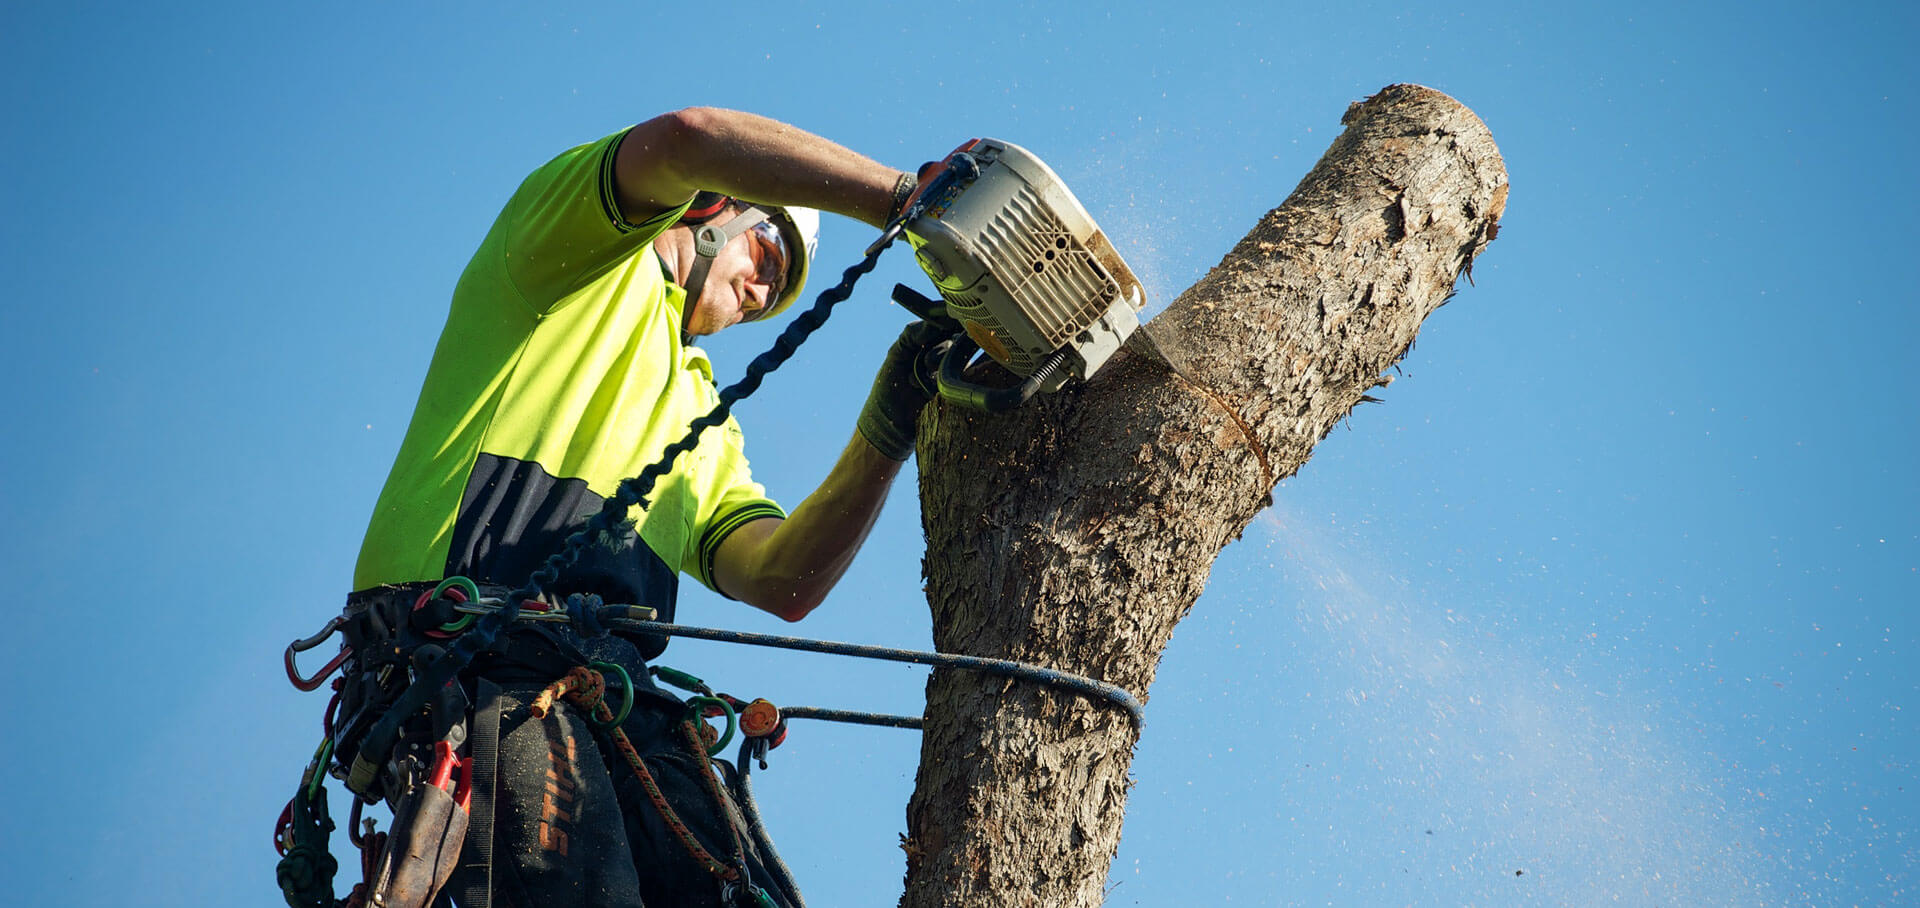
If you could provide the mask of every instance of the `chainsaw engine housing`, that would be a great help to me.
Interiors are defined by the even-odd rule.
[[[951,316],[959,320],[980,349],[1020,377],[1030,376],[1057,353],[1064,357],[1060,367],[1048,374],[1040,390],[1055,391],[1070,378],[1086,380],[1139,328],[1138,314],[1145,304],[1144,289],[1081,204],[1047,165],[1018,145],[981,138],[954,154],[970,156],[978,171],[971,179],[951,179],[904,227],[920,266],[934,283]]]

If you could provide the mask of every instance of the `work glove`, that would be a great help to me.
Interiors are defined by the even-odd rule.
[[[917,320],[908,324],[888,351],[857,422],[858,431],[873,447],[892,460],[904,461],[914,452],[919,414],[937,394],[937,377],[940,360],[952,344],[958,325],[945,319],[937,318],[932,320]]]

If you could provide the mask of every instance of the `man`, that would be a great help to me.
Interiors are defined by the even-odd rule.
[[[667,114],[566,152],[532,173],[512,196],[462,275],[414,415],[363,542],[350,601],[406,612],[444,577],[468,576],[489,596],[519,585],[629,477],[654,461],[718,400],[710,363],[691,340],[778,313],[799,298],[820,208],[881,227],[906,207],[915,179],[792,126],[741,112],[698,108]],[[646,663],[666,642],[519,623],[461,679],[471,698],[480,678],[499,686],[499,772],[490,887],[463,868],[451,891],[489,894],[494,906],[780,904],[788,899],[714,783],[707,758],[676,736],[686,707],[647,680]],[[917,413],[929,401],[925,331],[909,331],[890,351],[852,437],[824,481],[789,514],[751,478],[740,429],[731,418],[682,455],[621,530],[598,540],[547,589],[556,599],[572,592],[651,606],[670,622],[681,571],[722,594],[795,622],[814,610],[847,569],[912,447]],[[623,725],[654,779],[639,779],[577,708],[533,719],[527,705],[570,664],[615,663],[631,674],[640,702]]]

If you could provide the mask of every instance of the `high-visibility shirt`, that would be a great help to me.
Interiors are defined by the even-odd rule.
[[[684,290],[668,280],[650,242],[684,212],[684,205],[637,224],[624,220],[612,188],[613,160],[624,131],[563,153],[528,176],[504,208],[460,278],[410,425],[371,519],[356,566],[354,589],[462,575],[483,582],[518,586],[613,494],[620,480],[638,474],[718,401],[710,361],[682,335]],[[696,449],[681,457],[618,531],[594,542],[552,591],[598,593],[608,601],[653,605],[670,621],[680,570],[714,590],[713,557],[727,535],[748,521],[785,514],[752,479],[739,427],[732,419],[704,433]]]

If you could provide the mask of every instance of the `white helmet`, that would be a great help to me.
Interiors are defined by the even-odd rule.
[[[755,203],[747,203],[750,207],[765,210],[782,235],[788,251],[788,273],[781,294],[760,318],[772,317],[782,312],[798,299],[803,291],[810,269],[811,262],[817,253],[820,219],[819,213],[816,209],[801,207],[760,206]]]

